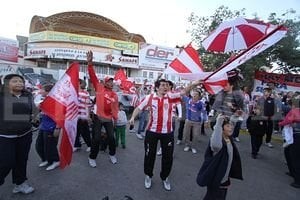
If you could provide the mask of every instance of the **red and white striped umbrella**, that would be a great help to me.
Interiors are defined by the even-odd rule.
[[[265,23],[261,21],[255,20],[251,20],[239,17],[233,20],[227,21],[222,22],[209,36],[202,41],[202,45],[207,51],[222,52],[226,53],[227,52],[231,52],[246,49],[265,35],[266,33],[271,31],[274,27],[273,25]]]

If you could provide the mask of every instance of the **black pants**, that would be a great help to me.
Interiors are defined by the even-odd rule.
[[[239,136],[239,134],[241,127],[242,121],[237,121],[234,127],[233,133],[232,136],[233,137],[235,138]]]
[[[96,159],[97,156],[99,152],[100,143],[102,138],[101,137],[101,131],[102,127],[104,127],[106,132],[108,142],[109,150],[109,155],[115,155],[116,151],[116,143],[115,139],[113,122],[111,121],[105,122],[107,121],[102,121],[98,118],[96,118],[94,119],[93,128],[92,126],[93,130],[94,128],[91,143],[91,151],[89,157],[92,159]]]
[[[145,153],[144,160],[144,173],[150,177],[154,176],[153,175],[153,170],[156,158],[157,144],[159,140],[162,151],[160,179],[165,180],[169,175],[170,174],[173,162],[174,142],[174,136],[173,132],[171,133],[165,134],[161,134],[149,131],[146,131],[146,134],[144,142]]]
[[[185,120],[180,120],[179,123],[178,134],[177,139],[182,141],[183,137],[183,129],[184,131]],[[193,129],[191,129],[190,137],[190,141],[194,140],[193,139]],[[202,128],[201,130],[201,134],[205,131],[202,132]],[[204,130],[204,127],[203,128]]]
[[[292,166],[291,159],[290,151],[291,147],[291,145],[290,145],[284,148],[284,154],[286,161],[289,173],[292,175],[290,176],[294,176],[293,173],[294,175],[294,170]]]
[[[201,135],[206,135],[205,130],[205,125],[204,120],[201,125]]]
[[[290,162],[288,163],[290,166],[292,175],[294,178],[295,183],[299,184],[300,185],[300,149],[300,133],[293,135],[294,140],[293,144],[292,144],[288,147],[289,149],[288,154],[289,152],[289,156]]]
[[[227,188],[217,188],[207,187],[207,191],[205,197],[204,196],[203,200],[225,200],[226,198],[227,192]]]
[[[180,120],[179,123],[178,134],[177,138],[178,140],[182,140],[183,138],[183,132],[185,121],[186,120]]]
[[[265,131],[266,135],[266,140],[265,138],[266,143],[270,143],[271,141],[273,129],[273,122],[270,118],[269,120],[266,120],[266,133]]]
[[[251,141],[252,153],[253,155],[257,155],[259,151],[262,144],[263,139],[263,135],[251,134],[250,137],[251,137]],[[258,129],[257,131],[259,131]]]
[[[35,147],[38,154],[43,162],[47,160],[49,164],[59,161],[59,156],[57,147],[58,141],[58,137],[54,137],[53,134],[53,132],[44,131],[40,130],[37,138],[36,141]]]
[[[10,172],[12,169],[12,182],[15,184],[19,185],[23,183],[23,182],[27,180],[27,164],[28,156],[30,149],[32,141],[32,133],[29,133],[25,135],[25,136],[17,138],[8,138],[0,137],[0,185],[2,185],[3,184],[6,177]]]
[[[81,135],[84,141],[88,147],[91,147],[91,139],[89,127],[88,121],[86,120],[79,119],[77,123],[77,131],[74,147],[81,147],[80,138]]]

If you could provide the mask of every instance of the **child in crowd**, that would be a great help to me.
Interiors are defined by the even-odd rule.
[[[116,122],[115,135],[116,133],[116,145],[117,147],[119,143],[119,139],[121,142],[122,148],[126,148],[125,143],[125,135],[126,131],[127,117],[122,104],[120,103],[119,102],[119,107],[118,118]]]
[[[264,117],[262,116],[261,109],[260,107],[256,106],[253,110],[251,114],[248,118],[246,124],[247,124],[247,128],[250,134],[251,138],[252,156],[253,159],[256,159],[258,153],[263,141],[264,131],[265,129],[266,131],[266,123]]]
[[[52,170],[56,168],[60,165],[58,152],[57,147],[60,129],[56,124],[50,117],[43,113],[41,113],[40,118],[40,123],[38,136],[36,140],[36,150],[42,161],[39,165],[39,167],[42,167],[49,166],[45,169],[48,171]],[[54,86],[49,84],[43,86],[42,97],[43,98],[45,98],[53,87]],[[42,101],[41,104],[43,103]]]

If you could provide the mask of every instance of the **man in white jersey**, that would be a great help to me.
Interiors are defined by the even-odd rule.
[[[160,79],[155,82],[155,93],[147,96],[143,100],[138,107],[136,107],[129,122],[130,124],[134,124],[134,118],[138,115],[140,111],[149,106],[150,116],[145,138],[144,143],[145,154],[144,159],[145,186],[146,190],[147,189],[151,188],[151,179],[153,175],[153,170],[155,161],[157,145],[159,140],[162,150],[162,156],[161,169],[160,176],[163,182],[164,189],[168,191],[171,190],[171,186],[168,177],[171,171],[173,161],[174,141],[174,136],[172,124],[173,110],[173,105],[181,101],[181,95],[184,95],[186,91],[190,91],[191,87],[198,85],[200,81],[195,82],[187,87],[184,92],[173,93],[169,92],[169,86],[168,81],[164,79]]]
[[[91,121],[90,116],[91,102],[89,93],[86,90],[86,82],[80,78],[79,83],[78,97],[79,105],[79,109],[77,127],[77,132],[74,147],[75,147],[75,151],[81,148],[80,135],[83,139],[87,146],[86,152],[90,152],[91,146],[91,139],[89,127],[89,122]]]

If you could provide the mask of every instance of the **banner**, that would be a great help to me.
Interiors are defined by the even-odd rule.
[[[73,48],[63,48],[41,47],[36,47],[32,45],[29,45],[26,54],[25,59],[38,58],[63,59],[80,60],[85,61],[86,59],[86,54],[88,50],[88,48],[75,49]],[[118,65],[123,67],[134,68],[138,69],[138,57],[127,56],[121,55],[121,52],[117,50],[108,52],[104,52],[103,50],[99,48],[100,52],[96,49],[92,52],[94,52],[94,61],[113,65]]]
[[[3,60],[13,62],[18,62],[18,57],[19,45],[17,40],[14,40],[0,37],[0,60]]]
[[[252,95],[263,95],[263,89],[267,87],[269,83],[273,83],[275,85],[275,89],[277,92],[300,91],[300,75],[294,74],[281,74],[269,73],[262,71],[256,71],[255,74],[254,85],[252,93]]]

